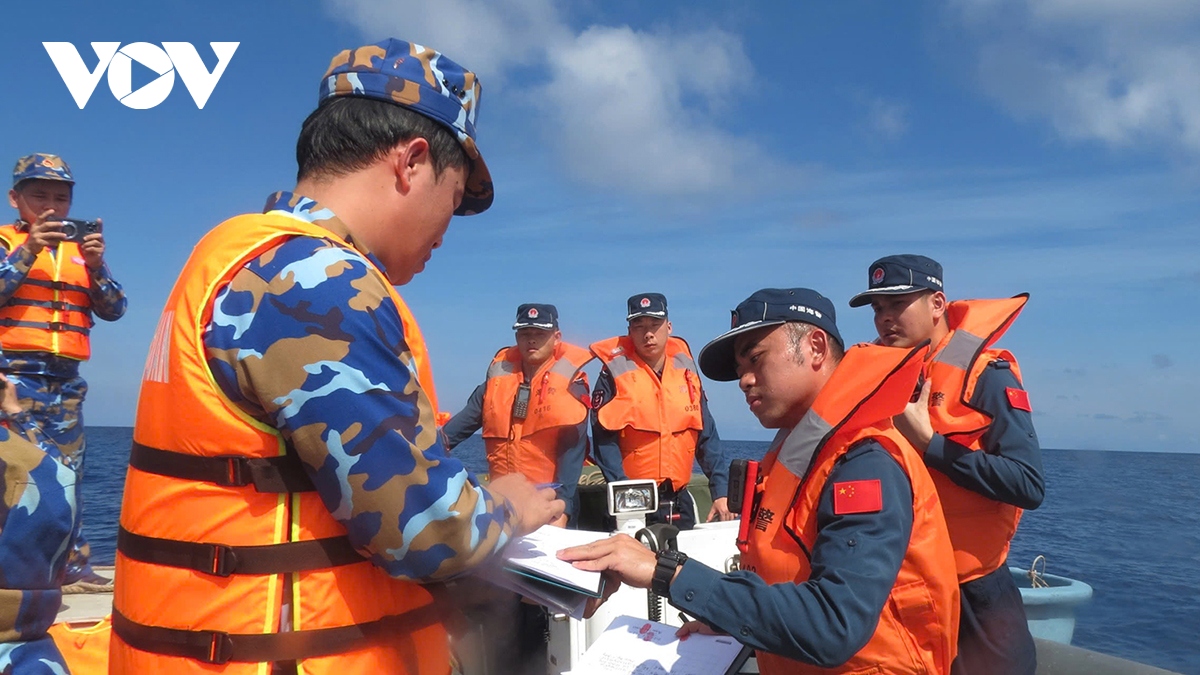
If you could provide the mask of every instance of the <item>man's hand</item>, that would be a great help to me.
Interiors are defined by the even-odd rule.
[[[564,513],[565,503],[557,498],[554,490],[550,488],[538,489],[521,474],[513,473],[500,477],[488,484],[488,490],[508,501],[516,517],[514,536],[522,536],[556,520]]]
[[[676,634],[681,640],[686,638],[690,634],[695,633],[707,635],[722,635],[723,633],[716,631],[706,624],[697,620],[693,620],[687,622],[677,630]]]
[[[625,534],[619,534],[614,536],[585,545],[564,549],[558,552],[558,558],[571,563],[578,569],[604,572],[612,579],[637,588],[649,588],[656,565],[657,554],[638,541]]]
[[[0,374],[0,411],[9,414],[17,414],[22,412],[15,386],[5,375]]]
[[[734,520],[737,516],[728,509],[728,501],[725,497],[714,500],[708,514],[706,522],[723,521],[727,521]]]
[[[568,516],[565,513],[560,516],[549,523],[551,526],[562,528],[566,528],[569,520]]]
[[[105,250],[105,244],[102,232],[96,232],[86,235],[83,239],[81,245],[81,250],[87,267],[92,270],[99,270],[104,264],[103,257]],[[102,225],[102,221],[97,219],[97,223]]]
[[[927,378],[922,385],[918,399],[907,404],[904,411],[893,418],[893,424],[919,452],[924,453],[927,449],[934,433],[929,415],[928,404],[932,382]]]
[[[61,225],[55,215],[55,209],[48,209],[39,215],[35,221],[29,225],[29,235],[23,245],[31,254],[38,255],[44,248],[57,246],[61,242],[66,239],[66,235],[61,231]]]

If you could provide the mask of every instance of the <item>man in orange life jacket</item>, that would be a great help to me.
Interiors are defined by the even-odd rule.
[[[0,227],[0,346],[10,360],[3,370],[17,390],[21,406],[29,412],[47,438],[57,444],[62,455],[69,458],[77,474],[76,488],[82,485],[86,444],[82,407],[88,387],[79,373],[79,365],[90,357],[90,333],[94,315],[108,322],[122,318],[127,304],[121,285],[113,278],[104,261],[105,241],[102,232],[87,233],[80,240],[69,240],[60,219],[68,217],[73,198],[74,179],[70,167],[57,155],[36,153],[17,160],[8,202],[18,211],[18,221]],[[111,589],[111,581],[92,572],[88,559],[90,548],[81,533],[75,540],[67,567],[66,585],[75,585],[84,590]]]
[[[557,519],[565,506],[550,489],[539,489],[513,473],[484,486],[445,450],[437,426],[438,410],[427,345],[397,288],[423,270],[454,216],[486,211],[494,198],[491,178],[475,140],[480,87],[474,74],[435,50],[393,38],[337,54],[319,83],[319,104],[303,123],[295,149],[299,167],[296,188],[270,195],[263,212],[236,216],[218,225],[198,242],[166,302],[143,373],[118,534],[110,664],[113,675],[150,673],[251,675],[263,673],[444,675],[451,670],[443,603],[435,602],[430,584],[455,578],[488,563],[507,541]]]
[[[955,551],[957,574],[961,586],[962,614],[956,675],[1027,675],[1036,672],[1036,656],[1019,591],[1004,563],[1022,510],[1038,508],[1044,498],[1044,480],[1039,445],[1033,426],[1029,398],[1022,386],[1017,362],[1009,352],[991,348],[1021,311],[1028,296],[1007,299],[946,302],[941,264],[921,255],[893,255],[876,260],[868,269],[869,288],[849,301],[852,307],[871,304],[880,344],[906,348],[928,340],[933,345],[921,394],[895,421],[897,427],[922,455],[937,485]]]
[[[519,305],[514,325],[517,345],[500,349],[488,369],[486,380],[474,390],[465,408],[455,415],[444,427],[448,448],[452,449],[482,427],[490,475],[493,479],[511,473],[520,473],[536,483],[554,485],[558,498],[567,503],[567,511],[556,524],[563,526],[577,513],[575,494],[588,446],[587,429],[589,398],[587,377],[580,369],[593,358],[589,351],[563,341],[554,304],[531,304]]]
[[[780,429],[759,469],[760,483],[748,486],[743,515],[747,536],[741,547],[743,570],[722,574],[675,551],[652,552],[625,534],[558,553],[582,569],[603,570],[623,583],[652,590],[701,621],[687,624],[678,633],[721,631],[758,650],[759,672],[770,675],[816,672],[949,673],[959,612],[952,550],[932,480],[919,457],[891,425],[890,416],[901,410],[914,391],[924,351],[861,345],[844,352],[831,302],[813,290],[761,289],[742,302],[733,313],[733,328],[704,347],[698,360],[704,374],[715,381],[738,381],[752,412],[764,427]]]
[[[498,351],[488,369],[485,382],[475,389],[466,406],[443,427],[450,450],[482,428],[491,480],[516,472],[537,484],[554,486],[557,496],[567,504],[566,513],[552,524],[565,527],[578,511],[575,495],[587,450],[588,384],[581,368],[593,358],[589,351],[562,341],[557,308],[553,305],[532,303],[518,306],[515,321],[516,345]],[[522,602],[517,594],[496,593],[477,616],[488,638],[485,650],[489,671],[517,675],[545,675],[547,633],[549,616],[543,606]]]
[[[723,456],[720,441],[689,347],[684,340],[672,336],[665,295],[645,292],[628,298],[628,335],[610,338],[590,345],[592,353],[604,363],[593,392],[592,430],[596,461],[608,481],[649,478],[658,481],[661,510],[649,518],[651,522],[668,518],[682,529],[691,529],[696,521],[695,503],[687,488],[695,459],[709,479],[713,503],[706,520],[731,520],[734,516],[727,509],[728,459]]]

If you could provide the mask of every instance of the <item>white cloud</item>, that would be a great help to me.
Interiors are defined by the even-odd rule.
[[[887,140],[896,140],[906,134],[909,126],[908,117],[908,107],[903,103],[880,97],[870,97],[863,94],[860,98],[860,102],[866,109],[868,126],[873,133]]]
[[[1200,154],[1200,42],[1197,37],[1200,26],[1200,3],[1193,0],[1023,0],[1017,3],[994,0],[950,0],[952,16],[978,40],[978,75],[983,89],[1018,117],[1048,120],[1059,134],[1069,140],[1096,140],[1114,147],[1149,147]]]
[[[439,0],[432,2],[413,0],[324,0],[330,14],[357,27],[368,40],[374,41],[393,36],[435,48],[479,74],[485,85],[500,77],[510,68],[540,62],[547,43],[570,37],[552,0]]]
[[[720,118],[735,96],[753,85],[755,74],[738,36],[718,28],[685,32],[641,31],[626,27],[592,26],[578,32],[568,25],[552,0],[441,0],[433,4],[408,0],[325,0],[332,13],[357,27],[372,40],[389,33],[432,46],[480,72],[486,93],[489,82],[502,81],[509,94],[518,86],[510,75],[515,68],[532,68],[547,78],[542,84],[527,85],[535,116],[530,125],[544,131],[548,146],[574,178],[591,186],[656,197],[722,194],[739,185],[743,191],[791,179],[795,173],[754,143],[722,129]]]

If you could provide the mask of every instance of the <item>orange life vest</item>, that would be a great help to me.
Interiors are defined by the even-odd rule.
[[[618,336],[590,345],[591,352],[604,363],[613,377],[616,391],[614,397],[597,410],[597,419],[603,428],[619,433],[618,443],[622,454],[624,472],[629,479],[671,480],[676,490],[685,488],[691,479],[696,447],[703,424],[701,409],[701,380],[687,343],[679,337],[668,337],[664,366],[661,378],[639,357],[633,344],[627,336]]]
[[[921,367],[921,351],[860,344],[850,349],[801,422],[775,445],[763,461],[752,517],[758,527],[751,530],[747,551],[742,555],[742,568],[753,571],[770,584],[791,582],[803,584],[811,574],[810,553],[818,536],[817,517],[819,498],[838,459],[857,443],[868,438],[877,442],[902,466],[912,485],[914,519],[909,545],[896,580],[870,641],[844,665],[829,669],[808,665],[776,655],[758,653],[759,668],[763,674],[830,673],[948,674],[956,652],[959,612],[958,588],[954,577],[952,549],[933,483],[919,456],[889,422],[892,416],[901,411],[911,395]]]
[[[565,446],[559,437],[587,419],[589,395],[586,376],[579,377],[581,368],[592,359],[591,352],[561,341],[553,355],[531,378],[528,410],[524,420],[513,420],[512,409],[518,390],[524,379],[520,354],[516,347],[508,347],[499,351],[488,369],[484,398],[482,435],[485,443],[490,475],[493,479],[511,473],[519,473],[536,483],[550,483],[557,477],[558,458]],[[578,439],[573,434],[571,443]]]
[[[46,352],[82,361],[90,357],[90,329],[94,324],[89,293],[91,282],[79,244],[65,240],[55,248],[48,247],[38,254],[26,278],[0,310],[0,348],[7,352],[31,351]],[[17,230],[14,224],[0,226],[0,244],[10,252],[27,241],[28,233]]]
[[[344,527],[333,518],[311,486],[301,488],[281,470],[278,485],[257,486],[237,479],[242,469],[253,476],[271,462],[289,460],[294,471],[300,464],[277,430],[254,419],[226,398],[207,367],[202,336],[217,294],[248,261],[295,235],[321,238],[348,249],[349,245],[330,231],[294,217],[275,213],[238,216],[221,224],[197,244],[166,304],[144,371],[134,430],[134,454],[148,447],[159,457],[227,466],[229,475],[187,479],[131,457],[121,512],[115,583],[111,667],[114,674],[169,673],[269,674],[270,662],[298,658],[300,674],[313,675],[360,673],[448,674],[448,637],[435,612],[430,592],[420,584],[393,579],[350,547]],[[166,564],[145,552],[151,546],[194,549],[196,561]],[[427,368],[407,363],[417,374],[417,397],[432,391]],[[415,355],[423,344],[414,323],[404,322],[405,339]],[[419,437],[437,432],[432,413],[425,412],[417,425]],[[404,302],[389,284],[389,294],[404,316]],[[314,548],[324,552],[325,559],[312,564]],[[237,645],[251,645],[257,639],[259,647],[238,653]],[[282,560],[292,567],[278,572]],[[254,565],[255,554],[268,556]],[[343,638],[356,635],[348,647]]]
[[[1009,362],[1014,375],[1020,380],[1019,366],[1010,352],[990,348],[1007,330],[1028,301],[1028,294],[1008,299],[955,301],[948,305],[946,320],[951,331],[936,348],[933,358],[927,365],[927,375],[932,383],[929,410],[933,431],[973,450],[980,450],[982,437],[991,424],[991,417],[970,405],[979,376],[992,361],[1001,358]],[[1021,508],[994,500],[957,485],[941,472],[931,471],[938,490],[954,547],[959,581],[963,583],[983,576],[999,568],[1005,561],[1022,513]]]
[[[55,623],[48,631],[59,650],[71,675],[108,675],[109,671],[108,665],[111,633],[111,616],[98,621],[75,623]]]

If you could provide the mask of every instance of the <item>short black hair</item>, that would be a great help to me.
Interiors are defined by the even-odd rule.
[[[308,117],[303,124],[297,143],[298,180],[320,177],[342,175],[365,168],[382,157],[397,144],[421,137],[428,141],[435,174],[439,177],[446,168],[464,168],[468,166],[468,159],[458,140],[448,128],[421,114],[395,104],[361,97],[343,96],[325,99]]]

